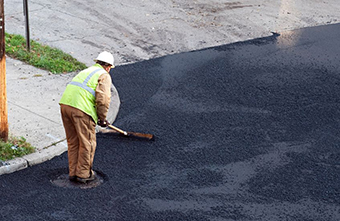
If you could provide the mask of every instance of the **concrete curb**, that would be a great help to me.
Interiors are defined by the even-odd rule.
[[[4,165],[0,167],[0,175],[5,174],[13,173],[13,172],[21,170],[27,168],[28,163],[27,162],[27,161],[22,158],[18,158],[4,162]]]
[[[36,151],[37,152],[20,157],[10,160],[3,162],[3,166],[0,166],[0,176],[4,174],[8,174],[36,165],[52,159],[53,158],[62,154],[67,151],[67,143],[66,138],[55,142],[48,146]],[[98,127],[96,129],[98,134],[105,133],[116,133],[116,132],[110,129],[106,129]]]
[[[67,147],[65,139],[44,148],[43,149],[31,154],[11,160],[5,161],[3,165],[0,168],[0,175],[12,173],[26,168],[30,166],[31,166],[42,163],[62,154],[66,151],[67,151]]]

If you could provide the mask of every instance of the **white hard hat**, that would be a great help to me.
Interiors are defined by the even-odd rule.
[[[113,66],[114,68],[114,58],[112,54],[106,51],[104,51],[100,53],[95,60],[96,61],[101,61],[109,64]]]

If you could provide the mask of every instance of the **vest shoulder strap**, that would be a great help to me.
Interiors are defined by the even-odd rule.
[[[93,75],[102,70],[104,69],[99,68],[94,70],[86,77],[86,79],[82,82],[80,82],[72,81],[68,84],[73,85],[80,87],[84,89],[90,93],[94,96],[95,96],[95,92],[91,87],[87,86],[87,84]]]

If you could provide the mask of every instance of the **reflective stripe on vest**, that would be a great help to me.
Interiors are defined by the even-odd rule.
[[[93,75],[99,71],[103,70],[101,69],[96,69],[87,76],[83,83],[74,81],[72,81],[68,84],[74,85],[80,87],[84,89],[90,93],[95,97],[95,91],[91,88],[88,86],[87,85],[88,81],[90,80]]]
[[[96,64],[84,70],[77,74],[67,86],[61,98],[59,103],[67,105],[78,109],[91,116],[94,121],[97,122],[98,118],[96,110],[95,91],[98,84],[98,80],[101,75],[107,73],[99,64]]]

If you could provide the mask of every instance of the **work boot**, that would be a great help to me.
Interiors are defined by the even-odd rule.
[[[69,176],[69,180],[72,182],[78,181],[77,180],[77,176]]]
[[[86,184],[87,182],[91,182],[91,181],[95,180],[96,176],[96,172],[92,170],[91,171],[91,175],[87,178],[83,178],[77,177],[76,179],[78,182]]]

